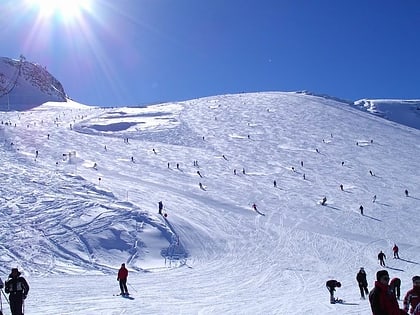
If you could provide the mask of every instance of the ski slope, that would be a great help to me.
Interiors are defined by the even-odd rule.
[[[331,99],[295,93],[268,92],[217,96],[139,108],[96,108],[73,103],[47,103],[30,111],[1,113],[0,133],[2,165],[0,194],[1,278],[5,278],[12,267],[19,267],[32,287],[25,305],[27,314],[370,314],[369,301],[360,300],[355,276],[361,266],[365,267],[371,288],[379,265],[375,257],[381,249],[386,253],[389,274],[402,278],[402,292],[409,290],[411,276],[420,274],[419,219],[420,199],[418,157],[420,153],[420,131],[385,120]],[[134,301],[112,295],[119,292],[116,274],[122,261],[129,267],[129,287]],[[325,282],[332,277],[342,282],[337,294],[349,304],[331,306]],[[392,247],[395,242],[400,246],[400,260],[392,260]],[[167,218],[158,215],[157,206],[161,199]],[[321,206],[318,201],[327,196],[327,206]],[[263,216],[251,209],[254,202]],[[364,217],[359,212],[359,205],[364,205]]]

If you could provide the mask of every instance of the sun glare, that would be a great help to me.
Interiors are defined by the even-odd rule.
[[[89,11],[90,7],[90,0],[27,0],[28,4],[32,7],[36,7],[39,11],[40,15],[44,18],[53,17],[59,17],[65,20],[70,20],[77,17],[84,11]]]

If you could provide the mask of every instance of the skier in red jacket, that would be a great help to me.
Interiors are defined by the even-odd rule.
[[[403,305],[404,303],[404,310],[408,312],[411,305],[410,315],[411,314],[413,314],[415,309],[418,304],[420,304],[420,276],[414,276],[412,279],[413,284],[413,288],[409,290],[406,294],[404,298]]]
[[[394,293],[390,291],[388,284],[390,278],[388,272],[385,270],[381,270],[376,273],[377,282],[375,280],[375,286],[371,291],[369,295],[369,299],[373,315],[406,315],[407,313],[403,310],[400,309]]]
[[[126,264],[122,263],[121,267],[118,272],[117,281],[119,281],[120,288],[121,292],[121,295],[129,295],[126,282],[127,284],[128,271],[125,267],[125,265]]]

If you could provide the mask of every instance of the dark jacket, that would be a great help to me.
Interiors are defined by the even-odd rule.
[[[369,295],[369,299],[373,315],[406,315],[407,313],[400,309],[398,303],[394,294],[390,291],[389,286],[382,283],[376,280],[374,288],[371,291]]]
[[[326,284],[327,288],[332,289],[330,290],[334,291],[336,287],[340,287],[341,285],[338,281],[334,280],[330,280],[326,282]]]
[[[368,285],[366,277],[366,273],[362,270],[358,272],[356,277],[357,283],[358,281],[359,286],[365,287],[369,286]]]
[[[10,294],[17,295],[21,295],[22,297],[26,297],[29,291],[29,286],[27,282],[24,277],[19,276],[22,274],[18,271],[17,276],[13,277],[10,273],[9,278],[5,283],[5,292]]]

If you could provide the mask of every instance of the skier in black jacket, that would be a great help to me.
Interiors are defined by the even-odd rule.
[[[5,292],[9,294],[9,299],[10,307],[12,315],[23,315],[22,307],[24,299],[26,299],[27,295],[29,291],[29,286],[26,280],[21,275],[17,268],[12,268],[11,275],[10,273],[9,278],[5,283]]]
[[[357,274],[356,279],[358,283],[360,291],[361,297],[363,299],[365,299],[365,294],[368,295],[369,293],[368,289],[368,285],[366,277],[366,273],[363,267],[362,266]]]
[[[326,286],[330,294],[330,302],[331,304],[335,304],[337,301],[334,296],[334,292],[336,287],[341,287],[341,283],[336,280],[335,280],[331,279],[333,280],[329,280],[326,282]]]

